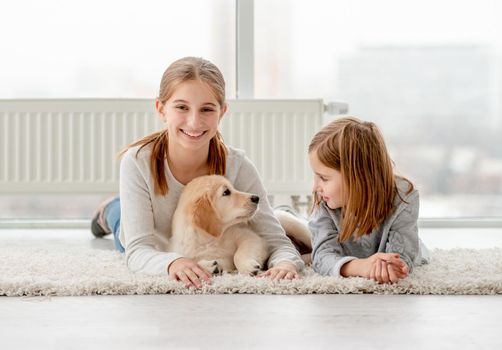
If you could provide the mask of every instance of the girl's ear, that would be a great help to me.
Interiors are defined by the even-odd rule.
[[[221,121],[221,120],[227,111],[228,109],[228,104],[225,102],[221,110],[221,115],[220,113],[219,121]]]
[[[155,103],[155,107],[157,111],[158,115],[162,122],[166,123],[165,108],[165,107],[163,103],[157,98]]]

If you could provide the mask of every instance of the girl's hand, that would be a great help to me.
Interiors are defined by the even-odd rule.
[[[395,253],[378,253],[368,258],[367,257],[368,262],[372,262],[372,264],[368,278],[376,281],[379,283],[396,283],[400,279],[405,278],[408,274],[409,269],[405,262],[399,258],[399,254]]]
[[[400,259],[400,255],[397,253],[377,253],[367,258],[361,259],[356,259],[348,262],[341,267],[340,274],[345,277],[358,276],[374,280],[380,283],[394,283],[401,279],[407,277],[409,270],[405,262]]]
[[[281,279],[285,279],[290,280],[299,278],[299,275],[295,265],[293,263],[284,261],[271,268],[264,272],[260,273],[257,277],[270,277],[274,282]]]
[[[183,282],[187,288],[192,287],[201,288],[202,286],[201,279],[209,283],[210,283],[211,274],[197,264],[192,260],[187,258],[178,258],[171,263],[168,268],[168,273],[171,279],[178,280]]]
[[[387,263],[387,267],[390,281],[392,283],[396,283],[400,279],[406,278],[408,275],[409,270],[407,265],[400,258],[399,260],[402,264],[403,265],[399,265],[394,263]]]

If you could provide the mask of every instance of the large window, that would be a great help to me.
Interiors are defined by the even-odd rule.
[[[350,104],[350,114],[376,122],[382,129],[398,171],[412,180],[421,191],[421,217],[499,217],[502,212],[502,130],[502,24],[502,3],[495,0],[440,0],[405,1],[393,0],[254,0],[254,98],[322,98],[326,101],[344,101]],[[156,96],[161,75],[168,64],[178,58],[191,55],[208,58],[221,68],[227,82],[227,98],[236,98],[237,81],[236,68],[236,0],[194,0],[176,1],[154,0],[110,0],[104,1],[20,0],[2,3],[1,33],[0,98],[117,97],[151,98]],[[88,217],[98,199],[90,196],[83,198],[74,208],[67,205],[68,197],[49,200],[36,196],[3,196],[0,200],[0,217]],[[64,212],[58,211],[58,203],[63,203]]]
[[[398,171],[413,180],[421,192],[422,202],[421,217],[475,217],[498,216],[502,213],[502,69],[502,21],[502,5],[496,1],[482,1],[427,0],[414,2],[394,0],[375,1],[269,0],[255,0],[255,38],[255,98],[320,98],[349,102],[351,114],[377,123],[382,129]]]

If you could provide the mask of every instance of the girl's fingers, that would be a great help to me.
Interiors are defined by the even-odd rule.
[[[401,259],[392,259],[392,260],[388,262],[393,266],[395,270],[398,275],[404,275],[404,277],[399,277],[402,278],[403,278],[407,276],[408,272],[408,268],[406,263]]]
[[[273,278],[277,272],[276,271],[275,269],[270,269],[266,271],[261,272],[256,276],[260,278],[268,277]]]
[[[181,282],[183,282],[186,288],[188,288],[193,285],[187,276],[183,271],[179,271],[178,273],[177,271],[177,276]]]
[[[284,279],[291,280],[297,278],[295,275],[295,273],[291,272],[287,272],[284,278]]]
[[[404,268],[406,265],[403,260],[399,259],[396,259],[394,260],[396,265],[400,268]]]
[[[258,278],[269,277],[274,281],[282,279],[286,279],[290,280],[299,278],[299,274],[296,272],[291,271],[287,270],[277,269],[274,268],[269,270],[262,272],[257,275]]]
[[[272,269],[268,275],[272,280],[274,280],[278,273],[278,271],[274,269]]]
[[[389,283],[390,279],[389,278],[387,266],[387,262],[383,261],[380,262],[381,270],[381,279],[383,283]]]
[[[202,285],[198,277],[191,269],[187,268],[184,271],[184,272],[188,277],[192,284],[196,286],[197,288],[201,288],[202,286]]]
[[[375,277],[378,283],[380,283],[382,282],[381,277],[381,272],[382,274],[381,268],[381,264],[379,258],[375,263],[376,268],[375,269]]]
[[[282,279],[287,275],[287,271],[283,270],[279,270],[279,271],[273,279],[275,281]]]
[[[406,266],[405,264],[402,268],[393,264],[389,264],[389,269],[393,271],[396,276],[400,279],[407,277],[407,272],[405,272]]]
[[[404,278],[408,276],[408,271],[407,267],[402,268],[404,269],[399,270],[399,275],[403,277],[400,278]]]
[[[387,267],[389,278],[392,284],[398,282],[399,279],[397,274],[394,269],[392,265],[389,264]]]
[[[207,271],[198,265],[196,265],[192,270],[196,273],[198,277],[206,281],[206,282],[210,282],[212,275]]]
[[[407,275],[409,271],[407,264],[401,259],[397,260],[395,260],[390,263],[394,266],[395,270],[401,274]]]
[[[299,277],[299,276],[298,272],[288,272],[287,276],[288,280],[289,279],[298,279]],[[288,277],[289,276],[291,276],[291,278]]]
[[[389,266],[389,270],[393,272],[393,273],[397,278],[402,279],[406,277],[407,275],[400,270],[390,267]]]

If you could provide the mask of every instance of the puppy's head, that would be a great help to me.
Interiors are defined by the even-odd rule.
[[[255,213],[258,207],[259,197],[253,194],[237,191],[225,177],[216,175],[209,175],[196,178],[189,183],[185,188],[180,199],[180,203],[185,206],[186,213],[189,220],[196,226],[211,235],[216,237],[220,236],[225,229],[233,225],[249,220]]]

